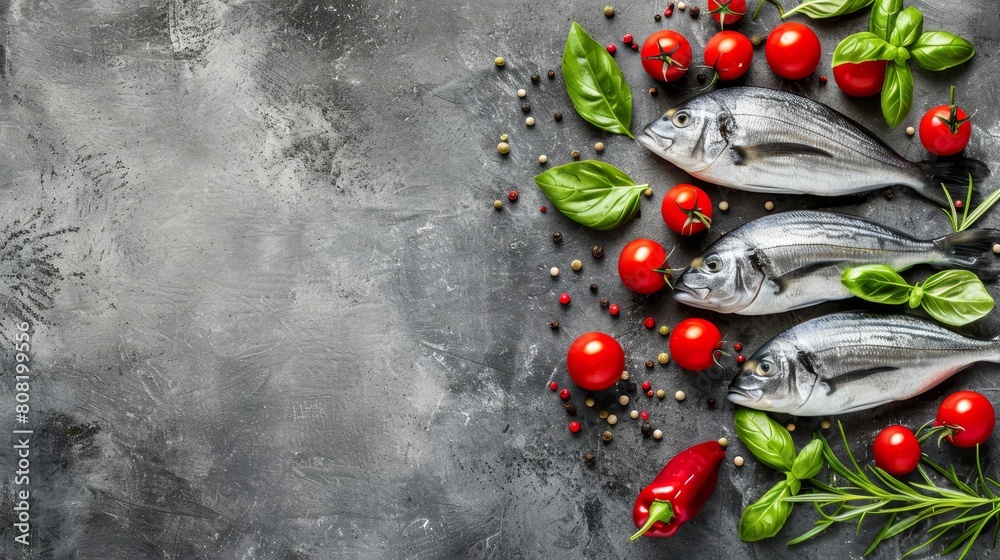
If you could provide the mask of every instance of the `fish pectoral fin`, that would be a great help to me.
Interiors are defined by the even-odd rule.
[[[856,370],[844,373],[833,378],[827,379],[823,381],[827,388],[827,395],[832,394],[841,386],[859,381],[873,375],[889,372],[898,371],[899,367],[889,366],[883,366],[866,369]]]
[[[793,280],[800,279],[824,269],[841,265],[847,260],[845,259],[831,259],[818,261],[790,270],[778,276],[771,279],[776,286],[775,294],[779,294],[785,291]]]
[[[731,150],[733,161],[736,165],[749,165],[755,161],[777,156],[814,155],[829,157],[835,157],[831,153],[819,148],[805,144],[786,142],[775,142],[741,146],[734,146]]]

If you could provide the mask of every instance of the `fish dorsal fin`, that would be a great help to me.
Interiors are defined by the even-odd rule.
[[[810,155],[818,155],[828,157],[834,157],[831,153],[817,147],[804,144],[788,142],[775,142],[741,146],[734,146],[731,153],[735,164],[742,166],[771,157],[781,156]]]
[[[776,293],[781,293],[787,289],[791,281],[805,277],[818,271],[828,268],[837,266],[847,261],[844,259],[833,259],[812,262],[785,272],[779,276],[772,278],[772,282],[776,285]]]
[[[823,380],[827,388],[827,395],[832,394],[841,386],[860,381],[870,376],[882,373],[897,371],[899,368],[892,366],[881,366],[871,368],[851,371],[841,374],[833,378]]]

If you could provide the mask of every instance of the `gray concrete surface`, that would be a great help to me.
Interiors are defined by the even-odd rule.
[[[817,199],[755,195],[709,187],[710,194],[731,204],[707,236],[681,241],[667,231],[657,213],[660,196],[687,176],[624,137],[600,133],[573,114],[561,80],[543,76],[559,66],[566,32],[575,19],[604,43],[670,26],[688,35],[699,53],[716,24],[680,12],[659,24],[652,21],[663,2],[623,3],[612,21],[600,14],[604,2],[399,2],[394,0],[253,2],[206,0],[28,2],[0,2],[0,209],[4,344],[0,420],[6,438],[0,458],[0,557],[50,559],[324,559],[758,557],[860,557],[878,527],[838,527],[807,545],[788,549],[783,542],[810,527],[815,513],[801,507],[778,538],[751,545],[737,539],[737,517],[780,476],[756,463],[736,440],[724,389],[736,366],[701,374],[641,365],[667,347],[663,338],[639,324],[646,315],[670,325],[687,316],[709,316],[750,350],[789,325],[851,303],[762,318],[721,317],[677,307],[667,296],[628,295],[614,272],[618,251],[630,239],[644,235],[678,247],[671,260],[679,265],[719,234],[761,214],[769,198],[780,210],[829,204]],[[620,421],[608,446],[598,441],[602,423],[573,389],[584,430],[571,437],[561,401],[545,387],[551,379],[568,386],[564,355],[575,334],[602,329],[620,338],[635,377],[688,395],[687,401],[637,399],[666,435],[660,443],[642,438],[635,420]],[[980,53],[960,70],[916,73],[916,97],[909,125],[957,84],[962,105],[974,112],[976,131],[967,153],[994,165],[998,155],[997,14],[987,2],[921,3],[926,27],[959,31],[974,42]],[[533,185],[539,153],[564,164],[573,148],[618,166],[655,189],[637,221],[610,233],[594,232],[538,207],[548,203]],[[671,539],[628,542],[632,500],[670,457],[690,444],[724,435],[734,442],[728,455],[749,458],[743,469],[724,464],[717,492],[701,514]],[[819,86],[838,38],[865,26],[865,16],[815,23],[825,50],[818,75],[796,84],[771,75],[760,51],[745,83],[787,89],[826,102],[860,121],[911,160],[926,156],[917,140],[884,126],[876,101],[846,99],[833,84]],[[930,418],[944,393],[966,387],[1000,398],[996,365],[979,365],[921,398],[843,419],[863,456],[872,435],[891,421],[917,426]],[[916,197],[877,195],[839,207],[923,235],[943,234],[950,227],[936,207]],[[700,87],[692,77],[652,98],[636,54],[620,49],[617,57],[635,97],[633,131]],[[14,429],[30,429],[30,547],[15,543],[16,463]],[[14,344],[21,320],[30,323],[31,406],[27,424],[15,421]],[[883,544],[874,558],[894,558],[919,542],[920,532]],[[525,87],[539,125],[527,129],[514,91]],[[747,34],[764,34],[778,19],[767,6],[761,19],[742,26]],[[820,421],[802,418],[794,435],[801,446]],[[491,202],[514,187],[522,198],[495,212]],[[501,133],[511,134],[512,154],[501,158],[494,149]],[[601,295],[623,306],[616,320],[598,307]],[[995,313],[972,331],[1000,334]],[[595,242],[608,250],[600,262],[588,255]],[[556,300],[563,290],[575,298],[565,309]],[[501,72],[491,62],[497,54],[510,61]],[[996,472],[997,451],[990,445],[988,468]],[[598,455],[594,468],[584,466],[586,452]],[[600,139],[608,149],[596,156],[591,146]],[[558,246],[549,239],[554,229],[566,236]],[[916,558],[936,557],[934,546]]]

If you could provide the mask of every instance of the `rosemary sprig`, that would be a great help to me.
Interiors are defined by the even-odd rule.
[[[997,494],[1000,482],[984,476],[977,446],[975,479],[970,483],[962,481],[953,466],[946,468],[937,464],[924,455],[918,470],[923,482],[911,482],[899,480],[878,467],[868,465],[866,470],[858,464],[850,450],[842,424],[837,423],[851,466],[845,465],[835,453],[826,439],[818,435],[823,447],[823,456],[830,468],[831,480],[829,484],[812,479],[813,491],[782,499],[788,502],[812,503],[821,515],[811,530],[791,541],[790,545],[809,540],[838,522],[860,522],[874,516],[885,516],[884,525],[864,554],[869,554],[882,542],[926,521],[935,522],[927,531],[928,539],[905,553],[905,557],[933,543],[947,533],[958,534],[942,551],[945,555],[961,548],[960,560],[964,559],[980,535],[990,524],[994,524],[994,546],[1000,525],[1000,498]],[[925,464],[948,484],[940,486],[928,473]],[[846,481],[849,486],[837,486],[834,481],[839,477]]]
[[[984,200],[980,204],[970,215],[969,211],[973,192],[973,181],[970,173],[968,186],[967,195],[963,205],[963,211],[960,218],[954,202],[947,188],[942,184],[949,207],[941,209],[948,217],[954,231],[958,232],[966,230],[982,217],[988,210],[1000,200],[1000,189],[995,190]]]

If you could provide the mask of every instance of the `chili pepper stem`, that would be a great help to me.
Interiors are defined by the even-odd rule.
[[[649,507],[649,512],[647,520],[643,526],[634,534],[630,537],[629,541],[634,541],[649,531],[656,522],[660,521],[666,524],[670,522],[674,516],[673,507],[669,501],[661,500],[653,500]]]

